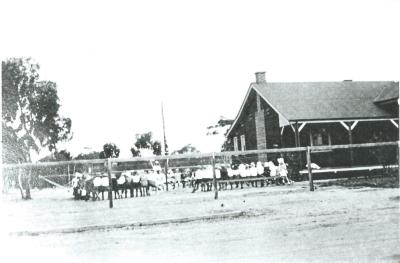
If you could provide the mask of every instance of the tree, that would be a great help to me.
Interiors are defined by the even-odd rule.
[[[92,151],[94,152],[87,153],[85,154],[81,153],[74,158],[76,160],[87,160],[96,159],[100,159],[100,156],[101,152],[100,152]]]
[[[221,134],[225,135],[228,130],[233,123],[234,120],[225,118],[226,117],[220,116],[220,118],[217,123],[216,125],[212,125],[207,127],[208,133],[207,131],[207,135],[214,135]]]
[[[97,151],[93,151],[89,153],[81,153],[75,157],[74,156],[74,160],[87,160],[100,159],[100,154],[102,153]],[[73,167],[73,174],[76,171],[82,172],[83,170],[88,169],[89,165],[88,164],[84,165],[80,164],[74,164]],[[93,167],[92,165],[91,167]],[[77,167],[77,171],[76,169]]]
[[[133,157],[139,157],[140,155],[140,150],[138,149],[134,146],[132,146],[131,149],[130,148]]]
[[[155,155],[161,155],[162,151],[162,146],[160,142],[158,141],[154,141],[152,145],[153,153]]]
[[[134,145],[139,149],[144,148],[152,148],[152,146],[153,140],[152,135],[153,137],[152,132],[149,132],[141,134],[136,134],[136,141]]]
[[[58,142],[72,139],[71,130],[71,119],[60,117],[59,112],[60,107],[56,83],[49,81],[39,81],[39,65],[31,62],[30,58],[12,58],[2,62],[2,115],[3,163],[12,163],[31,162],[31,155],[35,152],[38,154],[42,149],[47,147],[49,151],[55,150]],[[26,199],[30,199],[30,178],[28,178],[24,196],[21,180],[22,176],[20,172],[18,177],[22,198]]]
[[[177,154],[183,154],[196,153],[200,153],[200,151],[195,147],[190,144],[188,144],[184,146],[179,150],[174,151],[173,150],[172,155]]]
[[[232,124],[233,124],[234,120],[225,118],[226,117],[221,116],[216,125],[208,126],[207,129],[208,130],[206,135],[211,136],[217,140],[221,145],[221,151],[225,151],[229,149],[229,144],[226,137],[225,136]]]
[[[118,158],[120,153],[120,149],[113,143],[107,143],[103,146],[103,150],[104,151],[100,152],[99,158],[100,156],[100,159],[111,158]]]
[[[67,161],[72,160],[71,154],[67,150],[63,150],[59,151],[56,150],[55,152],[39,160],[40,162],[44,162],[61,161]]]
[[[131,152],[133,157],[141,156],[143,153],[143,149],[151,150],[152,151],[154,155],[161,155],[162,151],[161,143],[160,142],[156,140],[154,142],[152,132],[148,132],[146,133],[140,134],[136,134],[136,141],[132,147],[131,148]]]

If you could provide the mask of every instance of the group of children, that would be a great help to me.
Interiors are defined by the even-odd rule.
[[[283,158],[276,158],[277,165],[272,161],[265,162],[264,164],[259,161],[248,164],[242,163],[224,167],[218,167],[215,171],[216,179],[232,179],[249,178],[266,177],[275,182],[291,184],[292,182],[288,177],[287,163],[285,163]],[[191,185],[197,180],[203,180],[212,179],[213,175],[212,167],[210,166],[203,169],[192,171],[182,173],[173,173],[173,170],[168,171],[168,184],[171,184],[175,188],[177,183],[182,183],[184,187],[186,183]],[[71,182],[75,199],[80,199],[81,196],[85,196],[85,180],[91,177],[87,174],[84,174],[77,172]],[[165,182],[165,176],[159,163],[156,161],[153,166],[151,173],[147,172],[146,175],[149,179],[156,181],[162,186]],[[93,182],[95,186],[104,186],[108,187],[108,176],[96,177]],[[138,171],[135,171],[135,179],[140,177]],[[117,179],[125,179],[125,175]]]
[[[292,184],[292,181],[288,177],[287,163],[286,165],[283,158],[277,158],[278,165],[276,165],[271,161],[266,162],[263,164],[259,161],[256,163],[253,162],[249,164],[244,164],[242,163],[238,165],[233,165],[227,169],[228,177],[230,178],[241,177],[239,178],[256,177],[264,176],[269,177],[280,177],[284,183]]]

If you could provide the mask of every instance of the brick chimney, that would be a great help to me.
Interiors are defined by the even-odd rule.
[[[258,84],[267,82],[266,81],[265,76],[265,72],[257,72],[255,73],[256,77],[256,83]]]

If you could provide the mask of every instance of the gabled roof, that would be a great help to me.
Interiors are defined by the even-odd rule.
[[[383,103],[389,101],[397,100],[399,97],[399,83],[396,84],[398,85],[391,85],[384,87],[379,95],[375,98],[374,102],[378,104],[381,103]]]
[[[344,81],[342,82],[315,82],[293,83],[252,83],[252,87],[263,97],[267,99],[278,111],[290,121],[307,120],[347,119],[358,119],[381,118],[393,117],[390,113],[376,106],[373,102],[383,90],[387,88],[398,90],[398,83],[394,82],[364,82]]]
[[[350,120],[392,118],[398,117],[376,105],[374,102],[381,95],[384,99],[388,93],[392,95],[398,96],[399,83],[391,81],[368,82],[352,81],[344,81],[342,82],[312,82],[278,83],[267,82],[257,83],[251,83],[248,93],[253,89],[282,117],[290,122],[299,121]],[[246,94],[246,98],[235,120],[227,134],[228,135],[234,127],[240,115],[247,98]]]

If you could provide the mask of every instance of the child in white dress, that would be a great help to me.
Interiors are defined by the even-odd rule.
[[[291,179],[290,181],[287,175],[288,175],[287,166],[287,164],[285,163],[283,158],[279,158],[277,159],[278,163],[278,166],[277,171],[279,176],[282,178],[284,184],[285,182],[285,181],[289,184],[291,184]]]

